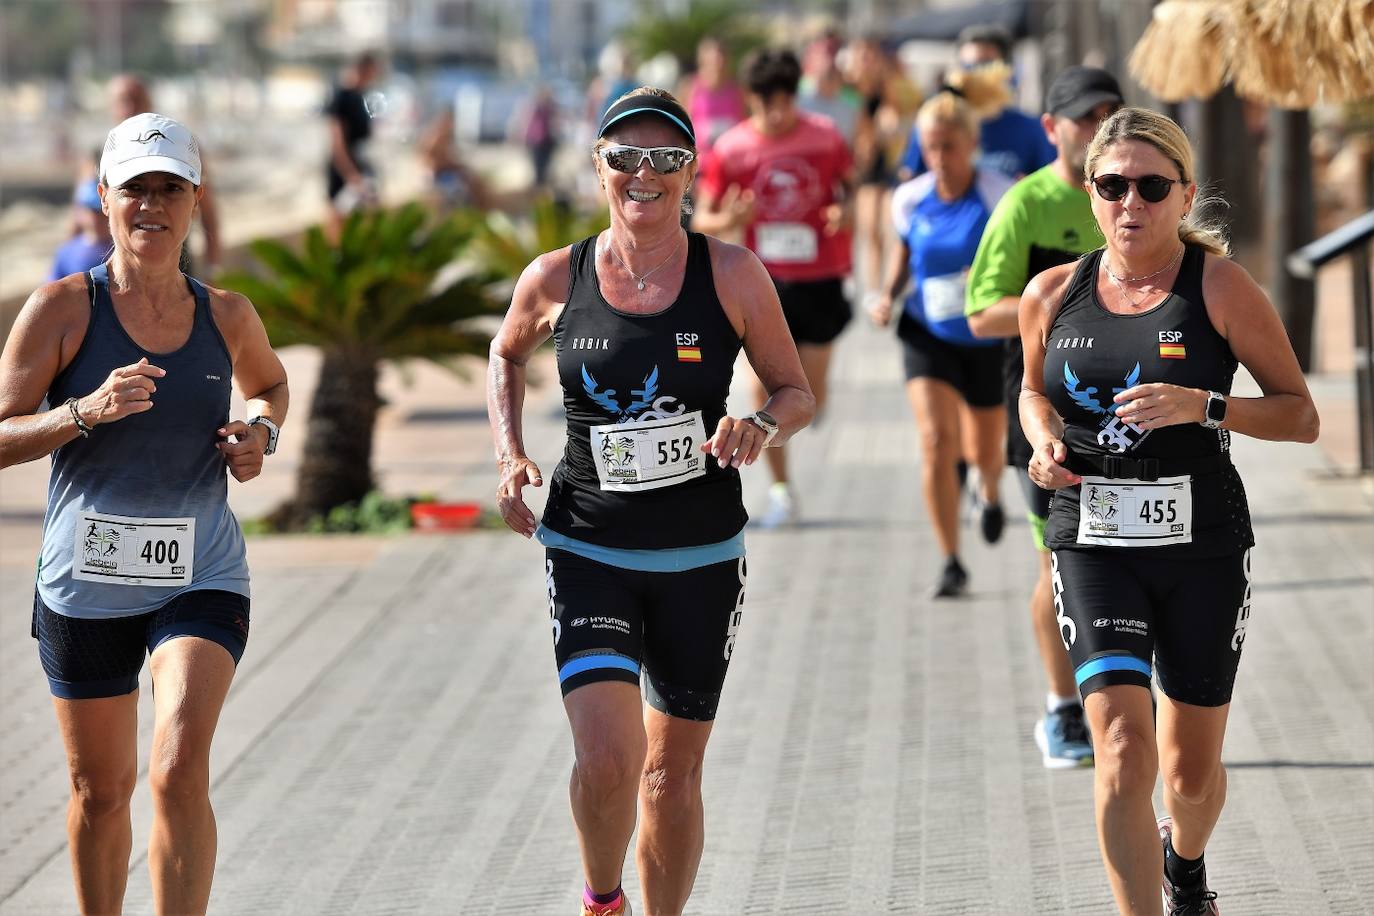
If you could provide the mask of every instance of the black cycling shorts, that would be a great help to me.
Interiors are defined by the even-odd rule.
[[[1131,684],[1149,688],[1153,664],[1162,691],[1175,701],[1209,708],[1229,704],[1250,614],[1250,551],[1208,558],[1151,557],[1149,548],[1123,549],[1063,549],[1052,551],[1052,585],[1055,611],[1082,696],[1107,686]]]
[[[645,572],[612,566],[559,549],[546,549],[546,580],[560,686],[564,696],[584,684],[615,680],[638,685],[643,670],[647,701],[660,711],[680,719],[713,721],[742,615],[746,573],[744,557],[680,572]]]
[[[852,308],[844,294],[841,278],[810,281],[788,281],[773,279],[788,326],[795,343],[819,345],[829,344],[837,338],[852,318]]]
[[[1003,359],[1000,346],[962,346],[937,337],[923,324],[904,312],[898,322],[897,334],[902,344],[905,376],[908,381],[917,378],[935,378],[946,382],[956,389],[971,408],[1003,407],[1002,363]]]
[[[50,610],[35,593],[31,635],[38,640],[40,660],[54,696],[65,699],[85,699],[122,696],[135,691],[145,656],[169,639],[185,636],[201,637],[216,642],[228,651],[237,665],[245,649],[249,630],[249,599],[234,592],[207,589],[184,592],[154,611],[124,617],[97,619],[68,617]]]

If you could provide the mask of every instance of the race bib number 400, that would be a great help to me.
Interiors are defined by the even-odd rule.
[[[195,518],[142,518],[87,512],[79,515],[76,521],[72,579],[132,586],[183,586],[191,583],[195,538]]]
[[[814,228],[804,223],[761,223],[755,226],[755,241],[756,253],[762,261],[772,263],[795,263],[802,264],[814,262],[818,255],[818,238]]]
[[[646,420],[590,427],[591,447],[602,490],[625,492],[649,490],[673,485],[705,474],[706,455],[699,448],[707,440],[701,411],[693,411],[665,419]]]
[[[1192,504],[1191,479],[1187,476],[1163,478],[1148,482],[1130,479],[1115,479],[1084,476],[1081,483],[1078,543],[1086,545],[1126,547],[1157,546],[1192,543]]]

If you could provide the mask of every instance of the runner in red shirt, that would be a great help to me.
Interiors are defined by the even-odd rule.
[[[841,285],[851,269],[850,194],[853,180],[851,155],[845,140],[829,119],[802,111],[795,102],[802,68],[793,52],[770,49],[756,54],[745,66],[750,117],[721,135],[706,158],[698,184],[696,230],[713,235],[744,232],[744,243],[759,257],[776,285],[783,309],[819,409],[824,401],[831,346],[853,315]],[[796,499],[789,484],[783,448],[766,451],[775,482],[770,490],[770,506],[759,522],[768,528],[796,520]]]

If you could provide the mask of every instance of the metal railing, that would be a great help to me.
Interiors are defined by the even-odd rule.
[[[1311,279],[1317,270],[1333,259],[1346,255],[1352,258],[1352,283],[1355,341],[1354,359],[1360,469],[1364,472],[1374,471],[1374,303],[1371,296],[1370,268],[1371,264],[1371,242],[1374,238],[1374,209],[1290,254],[1286,262],[1287,269],[1297,277]]]

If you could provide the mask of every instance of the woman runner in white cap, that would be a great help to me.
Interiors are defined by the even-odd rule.
[[[289,403],[286,376],[252,304],[241,295],[206,287],[178,271],[180,251],[202,192],[199,154],[189,130],[172,119],[149,113],[130,118],[111,130],[101,160],[99,189],[114,241],[109,262],[41,286],[24,305],[0,357],[0,468],[51,455],[52,467],[32,624],[65,746],[71,785],[67,822],[78,909],[83,913],[118,913],[122,908],[132,843],[129,803],[138,775],[138,677],[150,653],[155,723],[149,773],[154,815],[148,858],[158,913],[205,913],[215,863],[216,829],[208,794],[210,741],[249,631],[249,578],[241,530],[227,504],[227,472],[242,482],[256,477],[274,446]],[[231,380],[246,399],[251,420],[229,420]]]

